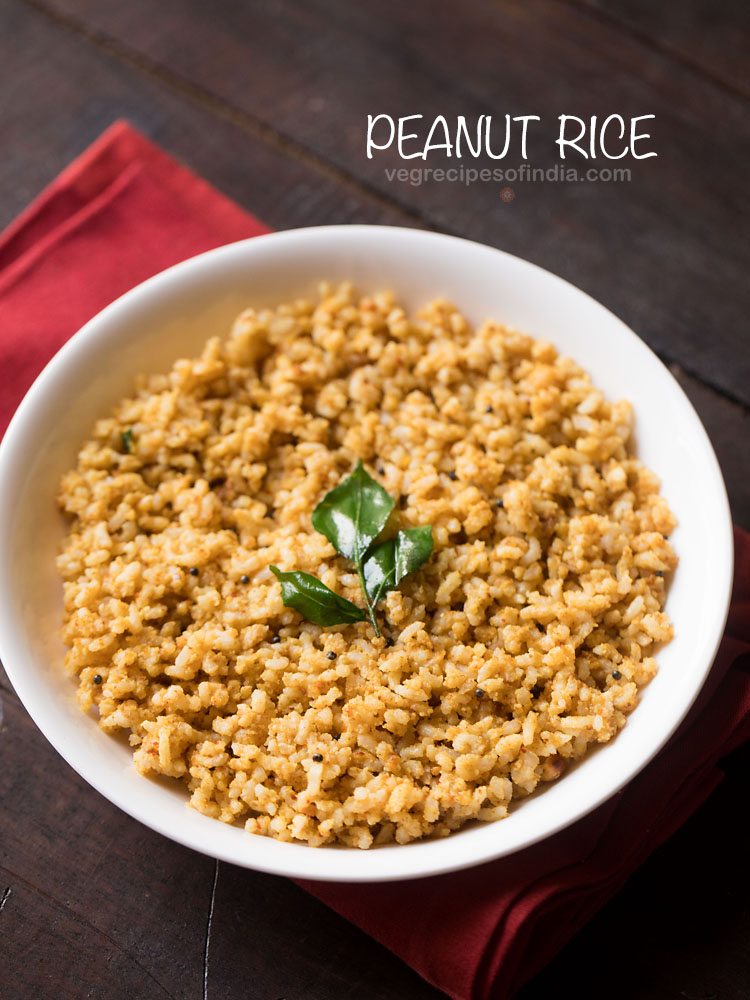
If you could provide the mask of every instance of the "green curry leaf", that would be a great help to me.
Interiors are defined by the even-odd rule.
[[[269,567],[281,584],[283,604],[300,612],[308,620],[323,627],[363,621],[367,617],[364,610],[337,594],[315,577],[307,573],[295,571],[291,572],[284,572],[274,565]]]
[[[127,428],[121,435],[121,443],[122,451],[127,454],[132,453],[134,442],[134,434],[132,428]]]
[[[364,575],[367,594],[372,605],[376,605],[387,592],[396,588],[405,576],[417,570],[427,561],[433,550],[432,528],[427,525],[399,531],[395,537],[379,544],[372,549],[364,564]]]
[[[312,516],[313,527],[327,538],[337,552],[354,563],[366,604],[366,611],[336,594],[315,577],[303,572],[283,572],[275,566],[270,567],[281,584],[283,604],[297,610],[309,620],[323,626],[359,622],[369,617],[377,637],[381,635],[375,611],[376,605],[387,592],[395,588],[405,576],[419,569],[429,557],[433,549],[432,527],[423,526],[400,530],[395,537],[374,545],[384,528],[395,505],[393,498],[367,473],[360,459],[351,475],[326,494],[316,507]]]
[[[330,541],[339,553],[360,566],[368,549],[383,529],[394,506],[394,501],[380,484],[370,477],[360,460],[353,473],[326,495],[315,508],[312,517],[313,527]]]

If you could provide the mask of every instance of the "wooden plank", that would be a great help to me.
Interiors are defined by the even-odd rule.
[[[203,993],[207,925],[214,880],[214,861],[172,843],[126,816],[86,785],[50,747],[7,686],[2,670],[4,718],[0,730],[3,767],[0,771],[0,882],[2,958],[0,965],[0,996],[5,1000],[81,1000],[137,1000],[143,999],[199,1000]],[[375,1000],[395,996],[437,1000],[442,994],[423,983],[413,971],[361,932],[288,881],[221,864],[215,891],[208,952],[209,996],[240,1000],[252,996],[306,1000],[330,997]]]
[[[366,222],[410,225],[411,219],[355,186],[346,186],[330,172],[296,160],[258,136],[250,134],[226,116],[222,116],[109,57],[79,37],[62,30],[22,4],[6,0],[0,6],[0,36],[2,40],[0,122],[3,155],[0,159],[0,228],[7,224],[58,172],[114,120],[122,116],[274,228],[342,222]]]
[[[0,917],[3,959],[0,963],[0,996],[12,1000],[34,996],[42,1000],[155,996],[191,999],[200,996],[207,911],[212,882],[213,862],[164,839],[129,818],[90,789],[49,746],[15,698],[4,696],[4,720],[1,732],[3,766],[0,775],[0,894],[6,898]]]
[[[118,114],[126,114],[159,141],[273,225],[280,227],[331,221],[383,221],[407,225],[411,218],[353,189],[342,195],[340,183],[323,173],[316,174],[308,164],[296,161],[229,121],[216,118],[214,113],[123,67],[68,32],[57,30],[41,18],[14,4],[5,6],[4,36],[15,39],[3,62],[13,89],[0,108],[0,128],[6,139],[6,154],[0,161],[0,221],[10,219],[61,167]],[[750,485],[745,474],[750,447],[747,422],[740,409],[685,375],[687,389],[703,418],[719,452],[737,521],[750,527]],[[90,80],[96,80],[96,101],[91,100]]]
[[[175,95],[173,90],[122,65],[68,31],[57,29],[41,16],[12,3],[4,5],[0,31],[15,44],[4,48],[3,69],[11,89],[6,91],[8,99],[0,104],[0,132],[6,140],[0,166],[0,225],[8,221],[58,170],[118,115],[125,115],[173,152],[272,225],[280,228],[337,221],[366,221],[408,224],[414,219],[355,188],[343,191],[339,182],[322,171],[318,173],[306,162],[298,161],[206,107],[196,107],[194,99]],[[750,454],[747,419],[740,408],[707,389],[680,369],[688,392],[706,424],[722,463],[736,520],[750,528],[750,486],[745,472]],[[726,361],[730,366],[747,335],[734,330],[735,348]]]
[[[529,0],[525,4],[465,2],[458,17],[453,5],[385,0],[363,6],[340,0],[238,4],[223,0],[208,6],[198,0],[134,0],[126,5],[99,4],[96,0],[34,0],[35,4],[106,45],[120,58],[136,59],[175,88],[188,87],[244,116],[246,127],[277,132],[279,142],[355,176],[363,185],[417,212],[429,224],[507,249],[560,273],[610,306],[655,348],[691,374],[750,404],[750,353],[743,338],[750,309],[750,240],[746,239],[745,160],[750,143],[748,104],[617,28],[557,0]],[[401,164],[393,154],[366,159],[363,133],[368,113],[435,115],[537,113],[546,123],[530,145],[533,166],[551,168],[557,163],[556,116],[561,113],[605,116],[616,111],[624,115],[652,114],[657,158],[633,163],[630,183],[514,182],[515,201],[504,204],[497,183],[465,185],[429,180],[417,187],[387,178],[383,168]]]
[[[247,1000],[248,996],[289,1000],[309,1000],[316,997],[339,1000],[390,1000],[395,997],[416,1000],[438,1000],[445,995],[432,988],[386,950],[345,920],[326,908],[289,881],[220,865],[209,965],[209,995],[224,1000]],[[253,947],[237,948],[238,940],[253,941]],[[248,994],[248,984],[253,984],[253,994]]]
[[[660,4],[647,0],[573,0],[633,32],[645,42],[677,57],[700,72],[707,74],[730,90],[750,98],[750,6],[742,0],[731,0],[719,3],[714,0],[697,0],[676,4]]]
[[[722,470],[735,523],[750,530],[750,478],[747,473],[750,468],[750,413],[741,406],[721,396],[699,381],[686,374],[679,366],[673,365],[672,371],[696,409],[710,437]]]

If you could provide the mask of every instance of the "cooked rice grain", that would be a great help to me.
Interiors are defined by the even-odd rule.
[[[580,367],[548,345],[489,321],[475,330],[452,305],[437,300],[411,319],[388,293],[357,299],[350,288],[322,287],[319,298],[241,314],[227,340],[210,339],[199,359],[178,361],[169,374],[139,378],[135,393],[97,424],[59,491],[71,528],[58,564],[64,580],[67,666],[77,676],[82,709],[95,708],[106,732],[127,731],[139,772],[177,777],[188,785],[191,805],[207,815],[283,840],[359,847],[448,833],[471,820],[504,818],[512,800],[561,775],[569,762],[616,735],[656,668],[652,649],[673,635],[664,611],[665,576],[677,563],[667,538],[675,522],[653,476],[629,452],[632,416],[628,402],[608,403]],[[436,551],[382,606],[386,639],[377,639],[368,623],[322,630],[285,607],[268,565],[311,572],[354,602],[361,601],[356,574],[311,525],[313,507],[360,459],[398,501],[392,527],[432,524]]]

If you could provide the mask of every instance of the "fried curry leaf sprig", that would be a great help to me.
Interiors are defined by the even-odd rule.
[[[394,537],[377,542],[396,503],[380,484],[371,477],[360,460],[351,474],[323,498],[313,512],[312,526],[330,541],[338,553],[353,563],[359,579],[365,605],[364,609],[337,594],[315,577],[303,572],[282,572],[276,565],[270,568],[281,584],[283,604],[295,609],[311,622],[323,626],[346,624],[370,619],[377,636],[381,635],[376,613],[376,605],[391,590],[395,589],[407,575],[416,571],[426,562],[433,550],[432,527],[422,526],[398,531]]]

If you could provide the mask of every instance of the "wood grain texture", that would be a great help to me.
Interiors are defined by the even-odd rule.
[[[729,90],[750,97],[750,6],[742,0],[694,0],[688,3],[671,4],[655,3],[650,0],[572,0],[586,6],[636,34],[646,44],[674,57],[719,82]]]
[[[420,224],[419,212],[390,203],[355,180],[348,187],[314,159],[294,156],[244,121],[235,121],[226,108],[217,108],[157,78],[150,77],[89,44],[85,38],[12,0],[5,0],[0,7],[2,37],[13,40],[0,64],[5,98],[0,105],[0,127],[8,154],[0,159],[0,225],[5,224],[71,159],[117,117],[127,117],[157,142],[275,228],[343,222],[377,222],[402,225]],[[750,527],[750,488],[747,476],[747,422],[741,409],[686,373],[685,378],[697,389],[690,395],[716,443],[737,521]],[[729,372],[750,353],[743,326],[726,330],[732,347],[716,349],[714,361]],[[662,287],[650,281],[637,298],[644,315],[638,333],[651,327],[648,310],[657,309]],[[738,234],[727,246],[727,252],[746,252]],[[609,284],[616,289],[621,273],[610,268]],[[666,343],[664,353],[668,360],[680,351]],[[693,356],[681,371],[697,369]],[[712,341],[707,329],[699,333],[708,345]],[[626,198],[621,207],[624,216],[629,212]],[[501,209],[515,212],[515,204]],[[737,287],[748,287],[744,277]],[[677,324],[667,334],[680,332]],[[455,197],[463,201],[463,190]]]
[[[47,744],[16,699],[6,691],[0,741],[3,765],[0,775],[0,890],[8,893],[0,918],[3,960],[0,964],[0,996],[9,1000],[32,997],[109,1000],[119,996],[198,998],[212,861],[173,844],[125,816],[90,789]]]
[[[220,864],[214,891],[215,862],[169,841],[132,820],[94,792],[55,753],[24,711],[0,669],[0,698],[5,715],[0,726],[0,942],[0,996],[5,1000],[168,1000],[203,1000],[205,984],[210,1000],[245,1000],[249,997],[312,1000],[354,998],[381,1000],[396,996],[427,1000],[443,996],[387,951],[289,881]]]
[[[750,412],[743,407],[719,395],[704,384],[688,375],[677,365],[671,365],[672,373],[685,391],[702,420],[711,440],[722,470],[726,485],[734,522],[746,529],[750,529],[750,422]]]
[[[117,118],[127,118],[151,138],[275,228],[343,222],[373,222],[410,225],[409,217],[353,186],[347,187],[329,172],[291,158],[233,122],[231,116],[192,101],[109,56],[71,32],[60,29],[43,16],[14,0],[2,0],[0,7],[0,132],[3,154],[0,158],[0,228],[6,225],[57,173]]]
[[[249,997],[307,1000],[387,1000],[392,997],[437,1000],[441,996],[385,950],[288,881],[220,864],[214,893],[214,863],[145,829],[88,788],[47,744],[12,694],[4,693],[5,718],[0,728],[0,802],[0,920],[3,960],[0,964],[0,995],[5,1000],[80,1000],[136,1000],[169,997],[179,1000],[202,1000],[206,957],[209,1000],[245,1000]],[[564,949],[555,961],[519,994],[518,1000],[546,1000],[575,969],[585,969],[586,983],[609,981],[607,1000],[682,1000],[686,997],[745,1000],[748,971],[745,933],[750,923],[748,870],[742,863],[745,829],[736,820],[737,802],[750,762],[746,749],[728,760],[729,778],[677,835],[639,870],[622,893]],[[611,968],[622,942],[628,942],[628,961],[611,983]],[[584,1000],[602,995],[593,987],[577,994]],[[211,933],[206,950],[208,912],[213,898]]]
[[[200,4],[191,0],[94,4],[93,0],[60,0],[40,11],[15,0],[0,0],[0,226],[113,120],[121,115],[274,227],[357,221],[436,226],[502,246],[565,274],[607,303],[679,367],[674,370],[702,416],[723,463],[737,520],[750,527],[748,412],[707,385],[747,400],[747,246],[741,221],[745,206],[740,165],[748,140],[747,106],[685,63],[700,58],[662,10],[653,22],[661,33],[656,47],[617,27],[618,18],[636,17],[637,0],[610,11],[609,23],[557,0],[533,0],[527,5],[470,1],[452,18],[446,5],[380,3],[361,9],[338,1]],[[119,812],[76,777],[36,730],[0,672],[0,964],[2,1000],[137,1000],[172,996],[177,1000],[325,1000],[441,997],[394,957],[288,881],[216,864],[155,835]],[[637,873],[623,892],[523,991],[519,1000],[547,1000],[572,973],[582,973],[581,998],[600,997],[624,941],[629,954],[607,999],[744,1000],[750,980],[745,944],[750,923],[743,831],[735,816],[750,762],[746,751],[729,761],[729,778],[701,811]],[[627,113],[655,111],[664,125],[658,171],[639,171],[626,190],[609,185],[536,186],[505,207],[490,190],[388,184],[360,154],[362,116],[369,111],[467,113],[524,109],[543,114],[613,110]],[[678,17],[699,23],[705,0],[689,0]],[[669,46],[684,48],[686,59],[670,61]],[[718,135],[718,111],[728,132]]]
[[[382,0],[363,6],[340,0],[203,3],[199,0],[133,0],[127,5],[102,4],[96,0],[34,0],[35,4],[62,17],[127,58],[136,58],[175,87],[189,85],[276,135],[293,150],[354,176],[366,187],[416,212],[424,223],[506,249],[560,273],[608,305],[658,351],[692,374],[750,404],[750,351],[737,349],[750,307],[748,217],[744,163],[750,150],[748,103],[585,10],[554,0],[467,2],[459,14],[448,0]],[[652,130],[659,158],[633,163],[630,183],[514,183],[515,201],[502,203],[497,182],[465,186],[429,180],[419,186],[388,180],[383,169],[403,164],[393,153],[367,160],[363,135],[368,113],[446,115],[540,113],[546,124],[530,143],[530,159],[536,167],[551,168],[557,163],[556,116],[562,113],[605,116],[615,111],[625,116],[655,114]]]

